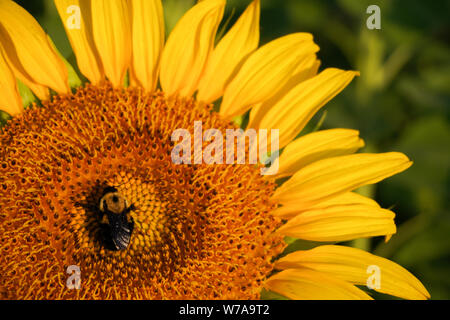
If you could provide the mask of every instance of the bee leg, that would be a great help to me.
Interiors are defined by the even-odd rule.
[[[108,214],[104,214],[103,213],[102,218],[100,222],[102,224],[108,224],[109,222],[107,215]]]
[[[135,210],[136,208],[134,204],[131,204],[129,207],[124,210],[125,215],[126,214],[130,212]]]
[[[126,218],[127,222],[130,227],[131,231],[133,227],[134,225],[134,221],[129,213],[132,211],[134,211],[136,209],[134,205],[135,204],[131,204],[124,212],[124,214]]]

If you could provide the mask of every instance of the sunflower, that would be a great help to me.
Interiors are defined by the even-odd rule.
[[[87,81],[68,84],[75,73],[31,15],[11,0],[0,0],[0,108],[12,116],[0,132],[0,293],[3,299],[259,299],[263,292],[273,292],[291,299],[371,299],[368,290],[361,289],[368,283],[370,266],[379,268],[380,284],[373,290],[408,299],[429,299],[429,294],[419,280],[399,265],[361,250],[335,243],[361,238],[385,236],[387,241],[396,231],[393,211],[381,208],[375,201],[353,192],[359,187],[374,183],[407,169],[412,163],[404,154],[394,152],[376,154],[354,153],[364,145],[357,131],[346,129],[321,130],[298,137],[305,125],[319,109],[347,86],[358,73],[332,68],[319,72],[318,47],[309,33],[293,33],[259,47],[260,1],[253,1],[224,36],[216,40],[216,34],[224,12],[225,0],[201,0],[183,15],[165,41],[162,3],[158,0],[54,0],[77,60],[78,69]],[[279,148],[283,151],[277,160],[278,170],[264,176],[260,174],[261,165],[242,164],[175,164],[170,157],[175,144],[170,135],[180,127],[193,132],[194,121],[202,121],[203,128],[238,129],[233,119],[248,114],[248,129],[279,129]],[[108,236],[98,210],[105,188],[112,188],[126,200],[134,226],[126,249],[114,250],[106,245]],[[286,240],[292,238],[327,243],[310,249],[286,253]],[[67,286],[69,266],[79,267],[80,287],[74,290]],[[18,89],[34,93],[34,102],[26,108]]]

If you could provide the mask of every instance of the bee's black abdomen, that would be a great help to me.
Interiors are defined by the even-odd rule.
[[[134,223],[132,219],[129,223],[126,216],[127,212],[124,212],[120,214],[116,214],[110,213],[108,214],[109,224],[110,237],[113,243],[116,250],[123,250],[127,248],[130,242],[134,226]]]

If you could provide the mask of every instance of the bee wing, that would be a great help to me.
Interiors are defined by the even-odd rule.
[[[131,234],[124,232],[119,232],[114,238],[113,236],[113,241],[115,246],[117,250],[122,250],[127,248],[129,244],[131,236]]]

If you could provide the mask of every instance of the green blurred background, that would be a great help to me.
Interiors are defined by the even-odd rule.
[[[450,299],[450,222],[449,207],[450,181],[449,177],[450,147],[449,101],[450,97],[450,27],[449,23],[450,1],[415,1],[394,0],[390,1],[334,0],[262,0],[261,29],[261,44],[292,32],[311,32],[321,49],[318,55],[322,62],[321,68],[330,67],[358,70],[362,73],[344,92],[327,104],[326,108],[317,114],[305,131],[312,130],[321,122],[321,128],[358,128],[367,145],[363,151],[374,152],[402,151],[414,161],[414,165],[406,171],[375,186],[359,190],[364,194],[374,197],[383,207],[390,208],[397,213],[396,222],[399,230],[387,244],[381,239],[359,240],[349,243],[397,262],[415,274],[430,292],[433,299]],[[75,60],[52,0],[16,1],[35,16],[49,34],[62,54],[75,66]],[[167,32],[173,27],[178,19],[196,1],[192,0],[164,0]],[[369,30],[366,26],[366,8],[374,3],[381,8],[381,30]],[[228,0],[225,20],[230,17],[231,25],[250,2],[249,0]],[[297,248],[308,247],[305,243],[297,241],[291,245]]]

